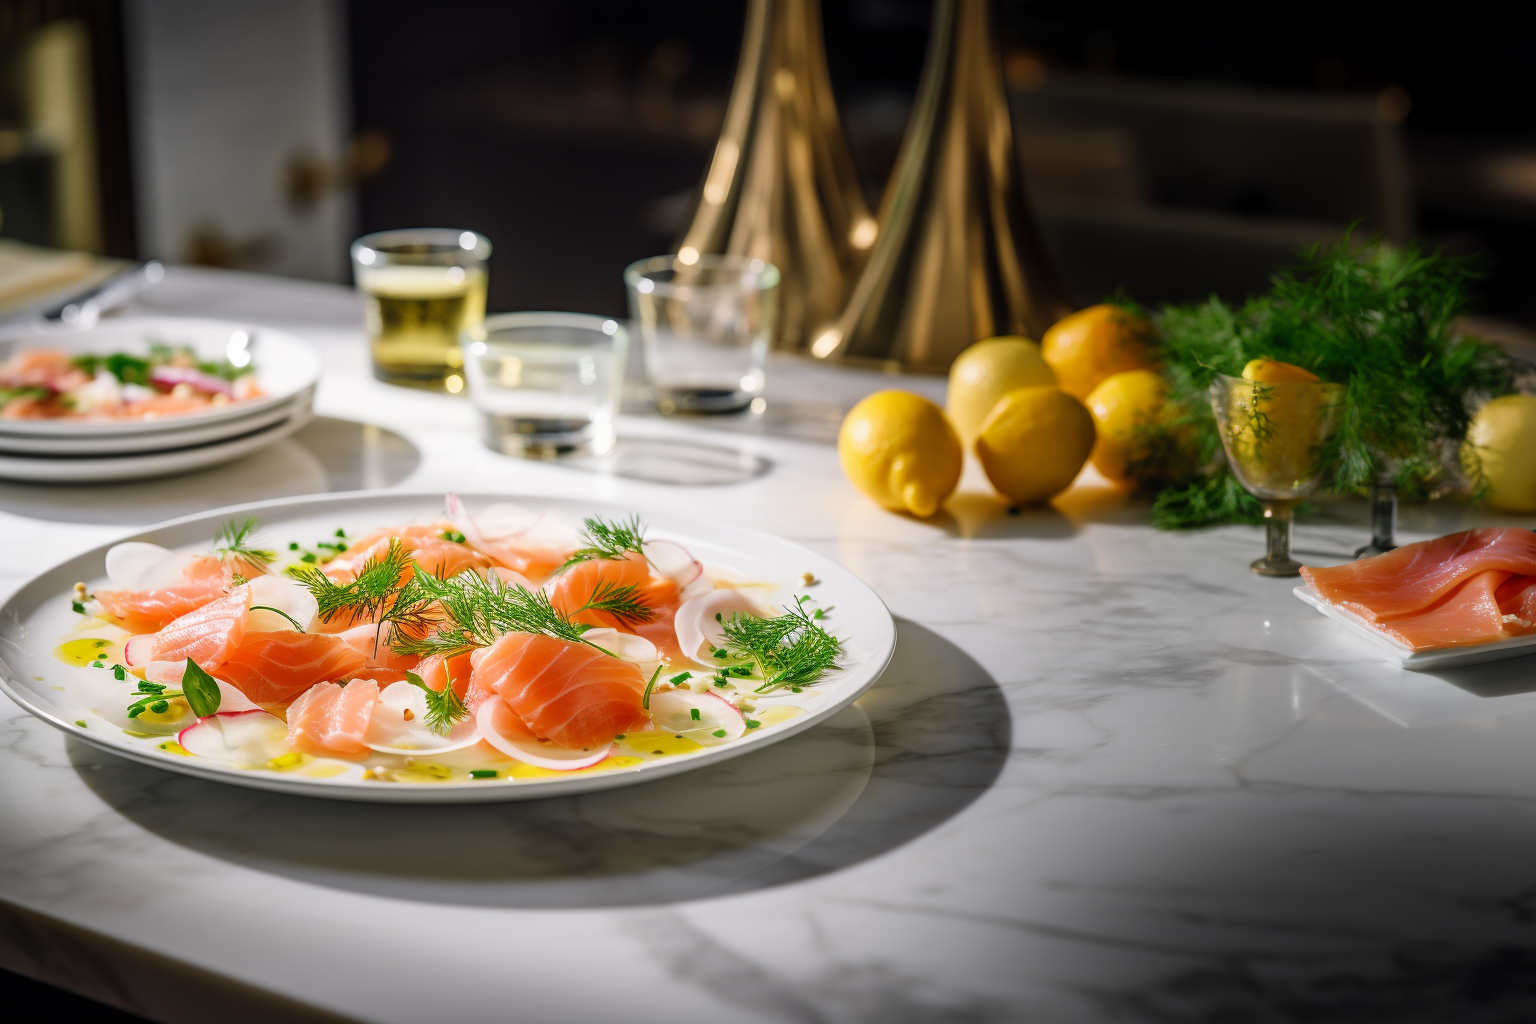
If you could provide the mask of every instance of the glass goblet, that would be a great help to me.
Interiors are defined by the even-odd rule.
[[[1319,480],[1323,448],[1336,427],[1345,392],[1344,385],[1321,382],[1269,383],[1218,374],[1208,390],[1230,468],[1243,487],[1263,504],[1266,527],[1266,555],[1250,564],[1255,573],[1268,576],[1297,576],[1302,565],[1290,557],[1292,510],[1315,489]]]

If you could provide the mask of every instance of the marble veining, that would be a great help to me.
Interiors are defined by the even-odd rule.
[[[322,416],[361,425],[329,451],[318,436],[232,467],[114,494],[0,489],[0,589],[143,522],[159,508],[188,511],[287,486],[487,489],[577,497],[736,518],[832,556],[868,581],[898,618],[898,654],[881,684],[825,726],[735,762],[630,789],[530,804],[443,808],[352,806],[234,789],[163,773],[74,744],[7,703],[0,706],[0,959],[165,1020],[212,1019],[220,1008],[217,983],[175,1009],[163,999],[181,969],[231,986],[223,993],[280,992],[295,1010],[372,1021],[898,1022],[1109,1021],[1514,1021],[1536,1014],[1536,658],[1441,673],[1406,673],[1375,660],[1276,582],[1246,572],[1261,543],[1251,527],[1169,535],[1141,526],[1137,509],[1103,487],[1084,486],[1054,508],[1010,514],[971,469],[944,515],[925,523],[882,513],[846,487],[823,435],[775,418],[722,430],[627,416],[633,461],[574,469],[506,460],[479,449],[466,403],[393,391],[368,379],[354,300],[345,291],[177,269],[141,310],[266,318],[315,340],[329,367],[316,401]],[[782,394],[825,420],[889,378],[792,367],[779,378]],[[1341,561],[1365,533],[1360,507],[1340,502],[1299,526],[1296,547],[1307,560]],[[1478,523],[1520,523],[1437,504],[1403,513],[1410,540]],[[709,478],[667,482],[666,451],[707,444]],[[129,969],[125,948],[158,958]],[[124,945],[91,947],[84,930]]]

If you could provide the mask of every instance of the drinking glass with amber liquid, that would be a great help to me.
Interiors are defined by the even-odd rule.
[[[371,347],[374,376],[388,383],[458,393],[465,384],[459,333],[484,321],[488,262],[492,247],[488,239],[474,231],[450,229],[404,229],[367,234],[353,243],[351,250],[355,280],[364,300],[365,324]]]

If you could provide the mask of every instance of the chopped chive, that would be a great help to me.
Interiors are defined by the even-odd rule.
[[[616,740],[623,740],[626,738],[626,734],[616,734],[615,737]]]
[[[747,719],[745,721],[746,726],[749,730],[760,727],[761,723],[755,720]]]
[[[169,703],[165,701],[159,701],[151,705],[150,710],[156,713],[163,713],[169,710]]]
[[[81,720],[77,719],[74,724],[79,727],[83,728],[87,728],[87,723],[85,720]]]
[[[717,676],[713,681],[713,685],[720,688],[730,685],[727,679],[723,677]]]
[[[728,651],[721,649],[715,649],[713,656],[717,659],[724,659],[728,657]]]
[[[78,601],[72,601],[71,606],[73,611],[78,614],[84,614],[85,610],[82,602]]]
[[[647,710],[649,709],[649,700],[653,689],[661,671],[661,664],[658,664],[652,676],[645,689],[642,700],[642,707]]]
[[[500,773],[496,770],[484,769],[470,770],[470,778],[477,779],[496,778]]]
[[[718,738],[723,738],[726,736],[726,732],[723,728],[715,731],[712,735]]]
[[[797,693],[802,692],[802,687],[796,686],[791,687],[792,692]]]
[[[346,535],[344,529],[338,528],[335,532],[335,536],[339,538],[344,538]]]
[[[290,542],[289,546],[289,550],[296,551],[300,549],[300,545],[296,542]]]
[[[692,673],[688,671],[684,671],[670,678],[669,682],[673,684],[678,684],[683,682],[692,677]]]
[[[305,552],[300,560],[312,564],[317,561],[317,556],[311,552]]]
[[[699,709],[695,708],[690,708],[690,720],[697,721],[701,720],[701,714]]]
[[[126,671],[124,666],[118,664],[113,666],[113,673],[115,678],[120,681],[125,680],[126,676]]]

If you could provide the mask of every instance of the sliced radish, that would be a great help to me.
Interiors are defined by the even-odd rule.
[[[413,684],[403,681],[390,684],[382,690],[373,708],[364,743],[377,752],[411,755],[424,752],[439,753],[474,745],[481,737],[476,719],[470,716],[456,724],[446,736],[436,734],[426,724],[428,711],[425,692]]]
[[[689,690],[679,689],[651,694],[650,710],[655,727],[660,730],[682,735],[703,745],[717,745],[737,739],[746,732],[745,719],[736,707],[713,693],[695,693]]]
[[[155,644],[155,634],[141,634],[130,637],[124,644],[124,657],[126,665],[131,668],[143,668],[151,663],[153,659]]]
[[[191,553],[173,551],[159,545],[143,542],[123,542],[110,548],[105,558],[106,574],[116,587],[130,591],[162,590],[185,582],[184,569],[199,556]]]
[[[635,663],[653,663],[661,657],[653,643],[643,637],[606,627],[588,629],[583,635],[584,640],[605,650],[623,660]]]
[[[706,574],[701,576],[680,589],[679,596],[680,603],[711,592],[715,589],[714,583]]]
[[[600,749],[582,750],[561,747],[539,739],[500,697],[492,697],[482,702],[476,717],[482,738],[507,756],[534,766],[554,770],[574,770],[597,764],[608,756],[612,744],[605,744]]]
[[[702,566],[685,547],[675,542],[666,540],[656,540],[644,543],[644,555],[661,575],[673,580],[681,588],[686,587],[702,575]]]
[[[310,630],[318,613],[318,606],[315,597],[302,583],[289,577],[274,575],[263,575],[249,581],[252,609],[246,628],[253,631]]]
[[[224,711],[201,719],[195,724],[177,734],[177,743],[195,755],[227,763],[264,763],[289,752],[286,725],[281,718],[259,709],[230,712]]]
[[[680,648],[685,655],[700,664],[711,665],[712,661],[701,655],[706,643],[714,650],[724,637],[721,619],[728,621],[733,614],[760,615],[760,608],[740,589],[714,589],[689,599],[679,606],[674,622]]]

